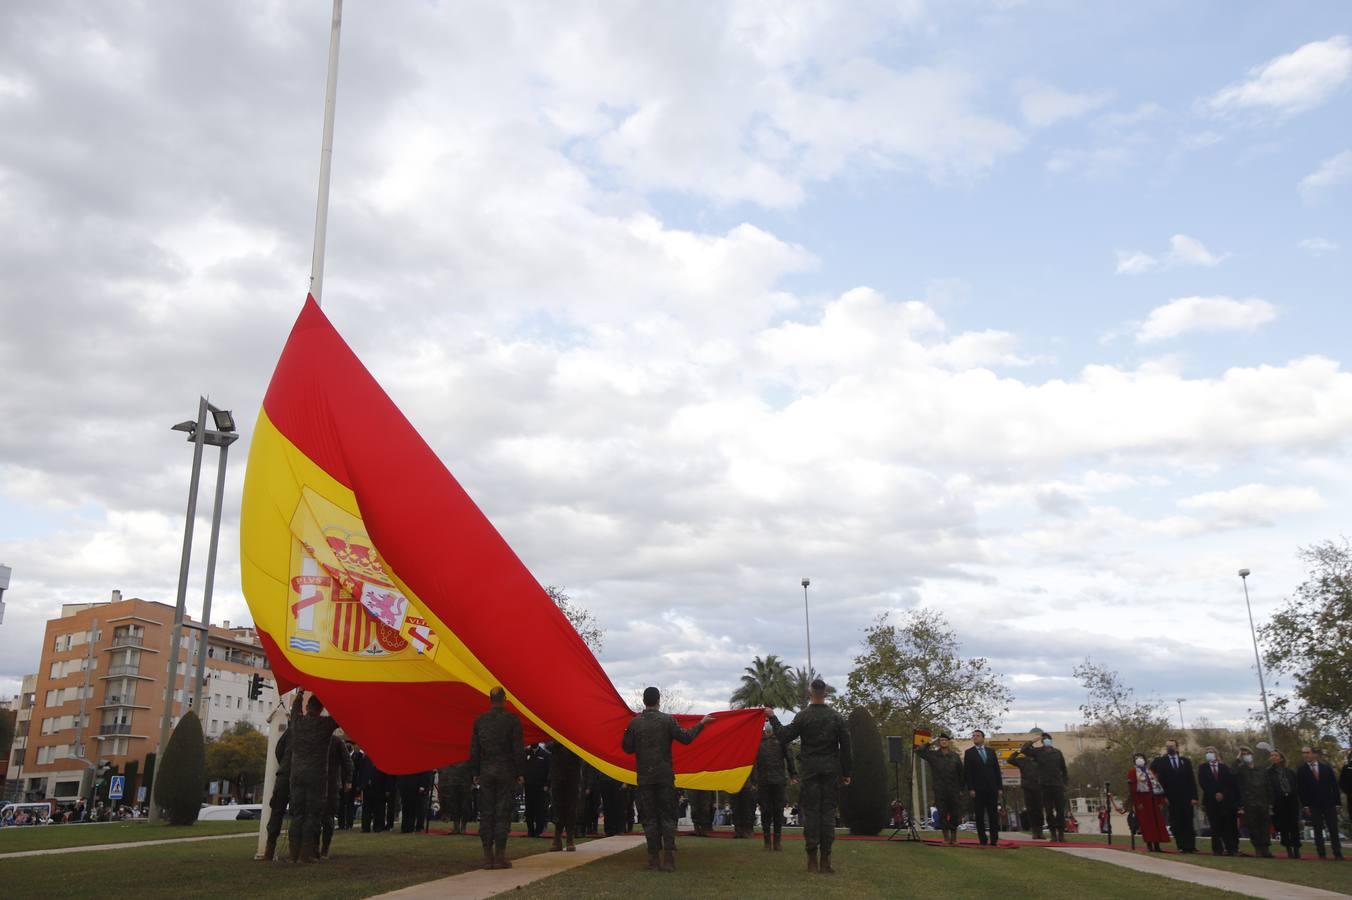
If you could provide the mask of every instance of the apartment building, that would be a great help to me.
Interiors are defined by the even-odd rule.
[[[147,754],[156,752],[165,699],[174,608],[167,604],[135,598],[124,600],[116,590],[109,602],[63,604],[60,616],[47,622],[40,666],[31,685],[26,678],[20,698],[20,728],[27,724],[22,748],[17,741],[11,760],[11,779],[20,778],[22,794],[33,799],[73,799],[81,794],[86,773],[105,760],[127,777],[123,802],[142,801]],[[270,686],[258,701],[247,698],[251,675],[261,674],[271,682],[267,659],[254,630],[225,624],[208,628],[206,674],[199,717],[208,738],[220,735],[242,720],[267,733],[266,718],[277,698]],[[185,626],[173,699],[173,724],[192,704],[192,668],[203,630]]]

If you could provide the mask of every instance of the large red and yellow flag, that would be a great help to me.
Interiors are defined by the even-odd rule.
[[[297,686],[316,692],[347,733],[388,773],[417,772],[466,758],[473,718],[487,708],[486,693],[500,683],[523,720],[526,741],[558,739],[604,773],[632,784],[634,760],[621,750],[621,736],[632,714],[570,623],[333,328],[313,299],[308,297],[274,372],[252,440],[241,512],[241,581],[281,692]],[[674,747],[677,784],[690,788],[738,790],[746,779],[758,747],[764,712],[757,709],[722,712],[693,744]]]

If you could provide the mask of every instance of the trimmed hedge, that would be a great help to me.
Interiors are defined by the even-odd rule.
[[[154,788],[154,798],[160,809],[161,815],[171,825],[185,826],[195,823],[199,814],[206,781],[205,768],[205,742],[201,722],[193,711],[189,711],[179,720],[163,752]]]
[[[887,796],[887,774],[881,735],[867,709],[859,708],[851,712],[848,720],[853,758],[852,782],[845,789],[844,819],[852,835],[877,835],[890,821],[890,806]]]

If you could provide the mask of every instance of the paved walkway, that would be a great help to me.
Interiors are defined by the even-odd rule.
[[[1274,900],[1345,900],[1348,895],[1311,887],[1268,879],[1234,872],[1112,849],[1053,846],[1051,850],[1085,859],[1112,864],[1155,875],[1259,898]]]
[[[256,831],[235,834],[125,842],[56,848],[0,853],[0,860],[25,857],[99,851],[133,849],[151,846],[192,842],[234,839],[245,837],[257,839]]]
[[[618,835],[578,844],[576,852],[543,852],[514,860],[512,869],[476,870],[408,887],[378,896],[377,900],[441,900],[478,900],[516,889],[536,881],[616,853],[642,846],[644,842],[643,835]]]

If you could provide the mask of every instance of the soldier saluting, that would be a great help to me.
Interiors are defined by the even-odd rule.
[[[1008,758],[1008,762],[1020,770],[1020,783],[1029,824],[1033,839],[1040,841],[1043,837],[1043,810],[1040,777],[1037,758],[1033,753],[1032,741],[1025,743],[1022,748],[1013,752]],[[1034,730],[1039,736],[1043,733],[1038,729]]]
[[[916,755],[928,763],[933,777],[935,798],[939,813],[944,842],[950,845],[957,845],[957,828],[961,819],[961,800],[965,785],[965,776],[962,757],[950,748],[951,737],[943,732],[936,742],[917,749]]]
[[[798,713],[788,726],[782,726],[772,714],[770,720],[775,736],[784,747],[801,737],[800,768],[800,805],[808,862],[807,871],[832,874],[831,857],[834,835],[839,782],[850,785],[852,766],[850,737],[844,718],[826,704],[827,684],[818,677],[810,684],[809,705]]]
[[[707,715],[691,729],[683,729],[673,717],[659,710],[660,692],[657,687],[647,687],[643,695],[644,711],[631,720],[622,738],[622,751],[636,757],[638,798],[648,850],[648,869],[673,872],[677,807],[672,760],[672,741],[690,744],[713,718]]]
[[[525,761],[520,718],[505,708],[505,690],[497,685],[489,693],[490,709],[478,716],[474,722],[469,761],[471,773],[477,777],[480,790],[480,835],[486,869],[510,868],[512,864],[505,855],[516,785],[522,784]]]

